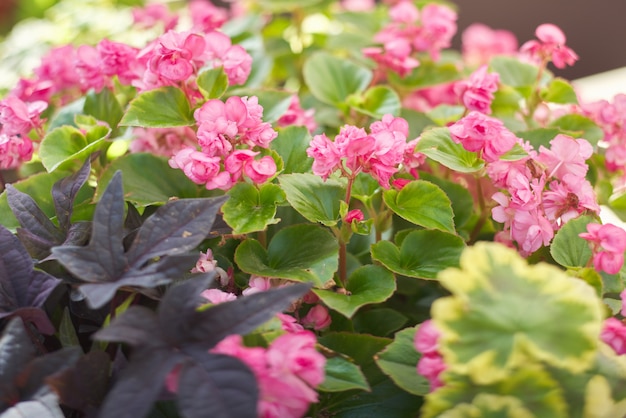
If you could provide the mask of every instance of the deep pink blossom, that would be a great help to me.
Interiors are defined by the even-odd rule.
[[[438,350],[439,346],[440,331],[435,328],[431,320],[426,320],[420,326],[414,337],[414,345],[416,350],[422,354],[417,365],[417,372],[430,381],[430,390],[433,391],[443,385],[440,376],[442,372],[446,370],[446,366],[444,362],[443,358]]]
[[[198,34],[186,32],[180,32],[168,31],[158,39],[152,51],[152,55],[148,64],[149,71],[168,80],[176,82],[185,81],[204,64],[206,42],[204,37]]]
[[[466,28],[462,34],[462,49],[464,61],[470,66],[475,66],[487,64],[493,56],[500,55],[512,55],[516,53],[518,48],[518,43],[517,39],[513,33],[507,30],[495,30],[481,23],[473,23]]]
[[[548,61],[552,61],[557,68],[562,69],[569,65],[570,67],[578,60],[578,56],[575,52],[565,45],[566,38],[560,28],[552,24],[542,24],[537,27],[535,34],[539,40],[531,40],[522,45],[520,51],[528,54],[533,58],[540,62]]]
[[[599,224],[591,223],[587,225],[587,232],[578,235],[592,244],[593,262],[596,269],[604,271],[610,274],[617,274],[623,266],[624,260],[624,251],[626,251],[626,231],[619,227],[612,224]]]
[[[332,172],[339,168],[341,160],[341,155],[335,143],[328,138],[323,132],[322,134],[314,136],[307,149],[307,155],[314,159],[312,170],[314,174],[320,176],[326,180]]]
[[[317,128],[317,124],[314,118],[315,109],[309,109],[305,110],[301,107],[299,98],[297,95],[293,95],[288,109],[277,121],[278,126],[284,127],[293,125],[300,126],[305,126],[311,134]]]
[[[416,333],[414,338],[414,342],[416,350],[424,354],[434,353],[437,352],[439,346],[438,341],[441,334],[439,330],[438,331],[431,320],[426,320],[421,324]]]
[[[613,317],[605,319],[603,328],[600,335],[600,339],[611,347],[619,355],[626,354],[626,326],[619,320]]]
[[[16,96],[12,95],[8,95],[4,99],[0,101],[0,118],[1,132],[8,136],[19,135],[27,135],[33,129],[40,129],[44,121],[40,118],[42,112],[48,107],[47,103],[43,101],[28,102],[24,102]]]
[[[360,222],[364,220],[364,216],[361,210],[359,209],[355,209],[350,211],[349,211],[344,218],[344,223]]]
[[[107,81],[102,71],[100,63],[100,55],[96,48],[90,45],[82,45],[77,50],[76,70],[80,78],[80,83],[84,90],[94,89],[97,92],[101,91]]]
[[[297,322],[296,318],[290,315],[282,313],[279,313],[275,315],[281,322],[281,329],[286,332],[293,333],[299,332],[304,330],[303,326]]]
[[[24,136],[10,136],[0,132],[0,169],[4,170],[17,168],[24,162],[28,161],[32,158],[33,150],[33,144],[30,139]]]
[[[301,320],[302,324],[305,326],[311,327],[316,330],[321,330],[330,326],[332,320],[327,308],[322,305],[318,304],[313,306]]]
[[[429,52],[433,60],[438,60],[440,56],[440,50],[451,47],[451,42],[457,30],[456,19],[457,21],[457,15],[455,11],[446,6],[433,3],[428,3],[421,11],[421,20],[423,28],[418,35],[413,41],[414,47],[419,51],[424,51]]]
[[[483,159],[488,162],[493,162],[498,160],[500,156],[511,150],[519,140],[513,133],[506,128],[501,120],[493,118],[476,111],[472,111],[468,115],[449,127],[452,139],[457,143],[461,143],[466,150],[474,152],[478,152]]]
[[[498,90],[499,76],[497,73],[487,73],[487,65],[483,65],[470,76],[468,81],[457,83],[455,88],[459,94],[462,102],[469,111],[476,111],[487,114],[491,114],[491,103],[494,98],[494,93]]]
[[[125,44],[104,39],[96,47],[100,57],[100,67],[103,74],[110,77],[117,76],[121,84],[130,85],[134,80],[138,78],[140,70],[140,64],[136,57],[140,53],[138,49]]]

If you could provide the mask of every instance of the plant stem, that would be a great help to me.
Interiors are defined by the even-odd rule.
[[[257,238],[259,242],[263,247],[263,248],[267,248],[267,235],[266,230],[262,230],[264,231],[258,231],[257,234]]]
[[[486,221],[487,217],[486,208],[481,181],[481,177],[475,176],[476,184],[476,191],[479,205],[480,217],[476,223],[474,228],[470,234],[469,243],[474,243],[478,237]]]
[[[347,244],[340,239],[339,246],[339,278],[341,287],[345,287],[347,280]]]

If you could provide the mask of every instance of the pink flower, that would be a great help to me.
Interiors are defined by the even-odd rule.
[[[332,320],[327,308],[320,304],[313,306],[301,320],[303,325],[311,327],[316,330],[320,330],[326,328],[331,324]]]
[[[421,324],[416,333],[414,339],[414,344],[417,351],[424,354],[434,353],[437,352],[439,346],[438,341],[441,335],[439,329],[438,331],[431,320],[426,320]]]
[[[605,224],[603,225],[591,223],[587,225],[587,232],[579,234],[580,237],[588,241],[592,244],[593,258],[593,262],[596,269],[604,271],[610,274],[617,274],[623,266],[624,260],[624,251],[626,251],[626,233],[623,229],[612,224]]]
[[[620,313],[622,316],[626,317],[626,289],[620,293],[620,298],[622,303],[622,307]]]
[[[376,62],[383,68],[396,72],[400,77],[404,77],[410,73],[413,69],[419,66],[419,61],[411,56],[413,51],[409,41],[401,38],[397,38],[386,41],[382,47],[370,47],[362,49],[362,53]]]
[[[189,127],[177,127],[173,128],[133,128],[133,134],[134,138],[129,147],[131,152],[148,152],[159,155],[166,156],[170,156],[187,147],[191,147],[197,144],[197,139],[194,131]]]
[[[208,54],[208,62],[210,62],[213,68],[223,67],[229,79],[229,84],[233,85],[245,83],[251,71],[252,59],[250,55],[240,46],[231,44],[231,39],[226,35],[220,32],[213,31],[206,34],[205,38],[207,43],[205,52]]]
[[[303,326],[297,322],[296,318],[290,315],[282,313],[279,313],[275,315],[281,322],[281,329],[286,332],[290,333],[294,333],[299,332],[304,330]]]
[[[520,210],[516,210],[513,219],[511,226],[511,233],[512,237],[520,246],[519,251],[521,255],[525,257],[531,254],[543,246],[549,245],[554,235],[554,230],[550,222],[537,209],[528,211]]]
[[[193,30],[207,33],[219,28],[228,20],[227,10],[215,6],[210,2],[199,0],[193,0],[189,2],[189,10],[193,25]]]
[[[474,66],[488,64],[492,57],[498,55],[512,55],[516,53],[518,48],[518,42],[515,36],[512,32],[505,30],[494,30],[483,24],[479,23],[475,23],[468,26],[462,33],[462,48],[464,61],[470,66]]]
[[[293,374],[301,379],[311,386],[315,387],[323,382],[324,378],[324,369],[325,357],[315,350],[316,338],[314,334],[308,331],[304,331],[299,333],[289,333],[280,336],[272,342],[267,352],[267,361],[269,366],[279,375]]]
[[[100,62],[100,55],[97,49],[89,45],[82,45],[77,50],[76,70],[79,75],[81,84],[84,90],[93,89],[98,92],[102,90],[106,82],[106,79],[101,69]]]
[[[251,179],[254,183],[258,184],[262,184],[275,175],[277,168],[274,159],[270,156],[265,156],[258,160],[252,160],[244,165],[244,171],[247,177]]]
[[[33,128],[38,129],[42,127],[43,122],[40,118],[41,113],[48,107],[47,103],[42,101],[29,102],[29,103],[24,102],[14,95],[9,95],[0,102],[0,123],[2,129],[2,133],[9,136],[18,135],[27,135]]]
[[[460,95],[463,103],[468,110],[472,111],[476,111],[487,114],[491,114],[491,103],[494,98],[494,93],[498,90],[499,76],[497,73],[487,74],[487,65],[483,65],[471,75],[468,81],[463,83],[457,83],[456,88]]]
[[[158,38],[152,51],[152,55],[148,64],[151,72],[168,80],[176,82],[185,81],[198,69],[202,66],[206,58],[204,51],[205,50],[206,42],[203,36],[187,32],[180,32],[169,31]]]
[[[551,149],[540,146],[537,161],[545,165],[549,173],[549,177],[554,177],[562,179],[564,175],[570,173],[580,178],[584,178],[588,170],[588,166],[585,162],[586,159],[590,158],[593,152],[593,147],[584,139],[575,139],[559,133],[554,139],[550,141]]]
[[[306,151],[308,156],[314,159],[312,170],[314,174],[320,176],[325,179],[339,167],[341,160],[340,154],[335,143],[329,139],[324,133],[319,135],[315,135]]]
[[[100,60],[100,68],[103,74],[110,77],[117,76],[121,84],[130,85],[133,80],[137,79],[140,65],[136,58],[139,52],[137,49],[125,44],[104,39],[98,44],[96,48],[99,54]]]
[[[171,13],[166,5],[159,3],[151,3],[142,8],[137,7],[132,9],[133,20],[139,27],[150,28],[162,22],[165,32],[172,29],[177,25],[178,17],[176,14]]]
[[[565,45],[566,38],[560,28],[552,24],[542,24],[537,27],[535,34],[539,40],[531,40],[522,45],[520,51],[528,54],[533,58],[540,62],[547,61],[552,61],[557,68],[562,69],[568,65],[572,65],[579,59],[575,52]]]
[[[441,373],[446,370],[446,366],[441,355],[436,352],[423,355],[418,362],[417,367],[417,372],[428,379],[431,386],[430,388],[431,392],[444,385],[440,379]]]
[[[214,289],[210,289],[204,290],[201,294],[201,296],[208,300],[211,304],[218,304],[226,302],[233,301],[237,299],[236,295],[231,293],[222,291],[223,290],[212,288]]]
[[[249,287],[243,290],[242,294],[245,296],[256,293],[268,290],[272,287],[271,282],[271,278],[252,275],[249,280],[248,285]]]
[[[341,6],[346,10],[354,12],[360,12],[372,10],[375,6],[375,0],[341,0]]]
[[[421,11],[421,21],[423,26],[423,30],[419,32],[417,37],[413,41],[415,49],[419,51],[428,51],[433,60],[438,60],[442,49],[450,47],[452,39],[457,31],[457,24],[456,26],[457,15],[455,11],[445,6],[433,3],[428,3]]]
[[[17,168],[24,162],[28,161],[32,158],[33,150],[33,144],[27,137],[15,135],[16,136],[10,136],[0,132],[0,169],[4,170]]]
[[[205,184],[219,173],[220,169],[220,157],[213,157],[198,151],[191,147],[187,147],[175,154],[169,161],[169,165],[173,168],[177,168],[182,169],[186,176],[196,183],[199,184]]]
[[[314,109],[305,110],[301,107],[299,98],[297,95],[293,95],[288,109],[277,121],[278,126],[284,127],[293,125],[300,126],[305,126],[311,134],[317,127],[314,117]]]
[[[468,115],[449,127],[450,133],[453,140],[458,143],[461,143],[466,150],[474,152],[479,152],[481,157],[488,162],[493,162],[498,160],[500,156],[511,150],[518,141],[518,139],[513,133],[509,131],[499,119],[492,118],[476,111],[472,111]]]
[[[611,347],[618,355],[626,354],[626,326],[620,321],[614,317],[610,317],[604,321],[604,326],[599,338]]]
[[[359,209],[356,209],[349,211],[344,218],[344,222],[347,223],[351,223],[355,221],[360,222],[364,220],[364,216],[361,210]]]
[[[240,179],[244,171],[244,167],[249,163],[254,160],[254,157],[259,154],[258,152],[247,150],[242,149],[233,151],[225,160],[224,165],[224,169],[231,175],[231,179],[235,182]]]

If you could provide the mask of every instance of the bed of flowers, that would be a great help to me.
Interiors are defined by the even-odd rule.
[[[228,3],[228,9],[202,1],[159,3],[96,1],[80,3],[91,20],[118,15],[108,33],[75,22],[85,35],[46,47],[31,70],[5,91],[0,102],[0,321],[0,417],[195,417],[623,417],[626,413],[625,232],[620,226],[602,222],[601,209],[626,217],[626,94],[609,101],[583,103],[571,83],[555,74],[579,60],[559,28],[546,22],[535,29],[536,38],[518,41],[510,32],[475,23],[462,33],[462,50],[451,50],[458,11],[451,3],[402,0],[396,1],[264,0]],[[49,11],[48,22],[66,20],[63,1]],[[10,34],[0,52],[9,50]]]

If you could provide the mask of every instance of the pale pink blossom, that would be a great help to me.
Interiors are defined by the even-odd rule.
[[[215,6],[210,1],[198,0],[193,0],[189,2],[189,10],[192,21],[194,31],[198,31],[206,33],[213,31],[221,27],[228,20],[228,14],[226,10]]]
[[[191,269],[191,273],[205,273],[216,272],[216,277],[222,286],[225,286],[229,284],[230,278],[227,272],[221,268],[217,266],[217,261],[214,259],[213,254],[211,249],[207,249],[207,252],[201,252],[198,260],[195,266]]]
[[[573,174],[582,179],[588,171],[588,165],[584,162],[593,154],[593,147],[583,138],[575,139],[559,133],[554,139],[550,141],[550,150],[540,145],[537,161],[545,165],[550,177],[554,177],[562,179],[565,174]]]
[[[548,61],[552,61],[555,66],[560,69],[573,65],[579,58],[575,52],[565,45],[566,38],[563,32],[556,25],[550,24],[542,24],[537,27],[535,34],[539,40],[532,40],[527,42],[521,46],[520,51],[528,54],[533,58],[540,62]]]
[[[267,352],[267,361],[269,366],[279,374],[292,374],[298,377],[312,387],[316,387],[324,381],[324,369],[325,357],[314,349],[317,342],[315,335],[311,332],[305,331],[299,333],[288,333],[280,336],[272,342]]]
[[[506,128],[501,120],[493,118],[476,111],[472,111],[466,116],[449,127],[450,133],[453,140],[458,143],[461,143],[466,150],[481,153],[478,155],[488,162],[493,162],[498,160],[500,156],[511,150],[519,140],[513,133]]]
[[[305,126],[311,134],[317,128],[317,124],[314,118],[315,109],[309,109],[305,110],[301,107],[299,98],[297,95],[293,95],[288,109],[277,121],[278,126],[284,127],[293,125],[298,126]]]
[[[143,7],[136,7],[132,9],[132,14],[135,25],[136,23],[139,27],[148,28],[156,26],[158,24],[162,24],[165,32],[174,28],[178,22],[178,16],[170,11],[166,5],[162,3],[151,3]]]
[[[40,129],[44,121],[40,118],[41,114],[47,107],[47,103],[43,101],[25,102],[13,95],[9,95],[0,101],[0,119],[1,131],[8,136],[19,135],[27,135],[33,129]]]
[[[229,173],[233,182],[238,181],[242,176],[244,171],[244,167],[249,163],[254,160],[254,157],[260,153],[254,151],[243,149],[239,149],[234,151],[225,159],[224,164],[224,170]]]
[[[495,97],[494,94],[497,91],[499,82],[499,73],[487,73],[487,65],[483,65],[474,72],[467,81],[456,83],[455,88],[461,98],[462,102],[469,111],[476,111],[487,114],[491,114],[491,103]]]
[[[605,319],[603,328],[600,335],[600,339],[611,347],[619,355],[626,354],[626,326],[619,320],[613,317]]]
[[[226,35],[220,32],[213,31],[205,34],[206,44],[206,51],[208,62],[214,68],[223,67],[229,79],[229,84],[233,85],[245,83],[251,71],[252,58],[240,45],[232,45],[231,39]]]
[[[414,46],[416,50],[429,52],[433,60],[438,60],[440,56],[440,50],[451,47],[451,42],[457,30],[456,19],[457,21],[457,15],[455,11],[446,6],[433,3],[428,3],[421,11],[421,20],[423,28],[418,35],[413,41]]]
[[[619,227],[612,224],[599,224],[591,223],[587,225],[587,232],[578,235],[592,244],[593,262],[596,269],[612,274],[617,274],[623,266],[624,260],[624,251],[626,251],[626,231]]]
[[[218,304],[226,302],[233,301],[237,299],[236,295],[232,293],[221,291],[223,290],[212,288],[214,289],[207,289],[202,292],[201,295],[203,297],[213,304]]]
[[[16,136],[10,136],[0,132],[0,169],[4,170],[17,168],[24,162],[28,161],[32,158],[33,150],[33,144],[30,139],[24,136],[14,135]]]
[[[409,40],[401,38],[395,38],[385,42],[382,47],[370,47],[362,49],[362,54],[378,63],[381,68],[390,70],[396,72],[399,76],[404,77],[410,73],[411,71],[419,66],[419,61],[411,56],[413,50]]]
[[[205,38],[201,35],[188,32],[180,32],[168,31],[158,39],[152,50],[151,58],[148,63],[148,68],[151,72],[168,80],[176,82],[185,81],[201,67],[206,59],[205,52],[206,43]]]
[[[507,30],[495,30],[481,23],[473,23],[466,28],[462,34],[462,49],[464,61],[470,66],[475,66],[487,64],[493,56],[500,55],[514,55],[517,51],[518,47],[518,43],[517,39],[513,33]]]
[[[304,330],[303,326],[297,322],[296,318],[290,315],[282,313],[279,313],[275,315],[281,322],[281,329],[286,332],[292,333],[299,332]]]
[[[375,5],[375,0],[341,0],[341,6],[346,10],[354,12],[363,12],[368,11],[374,9]]]
[[[220,158],[210,156],[202,152],[198,151],[194,148],[189,147],[183,149],[175,154],[169,161],[170,167],[181,169],[189,179],[198,184],[205,184],[219,173],[220,169]]]
[[[189,127],[175,127],[173,128],[133,128],[133,139],[129,146],[130,152],[149,152],[157,155],[170,156],[187,147],[191,147],[198,143],[194,130]]]
[[[252,182],[256,184],[260,184],[264,183],[269,179],[273,177],[276,173],[277,169],[274,159],[270,156],[264,156],[258,160],[254,160],[250,161],[244,165],[244,171],[246,175]]]
[[[425,320],[419,327],[415,335],[414,342],[415,349],[422,354],[417,365],[417,373],[425,377],[430,383],[430,390],[433,391],[444,385],[440,379],[441,373],[447,369],[439,350],[439,345],[440,331],[435,328],[431,320]]]
[[[414,339],[414,343],[416,350],[424,354],[434,353],[438,351],[439,346],[438,341],[441,335],[440,331],[436,328],[431,320],[425,320],[419,327],[415,335]]]
[[[554,230],[548,219],[536,209],[528,211],[520,210],[516,210],[511,225],[511,236],[519,245],[519,251],[521,255],[525,257],[530,255],[541,247],[549,245],[554,235]]]
[[[305,326],[311,327],[316,330],[321,330],[330,326],[332,320],[327,308],[322,305],[318,304],[313,306],[301,320],[302,324]]]
[[[322,134],[314,136],[306,151],[308,156],[314,159],[312,170],[314,174],[320,176],[326,180],[332,172],[339,168],[341,161],[341,156],[335,142],[331,141],[323,132]]]
[[[252,275],[249,280],[248,284],[248,288],[244,289],[242,293],[245,296],[256,293],[261,292],[268,290],[272,287],[271,278]]]

